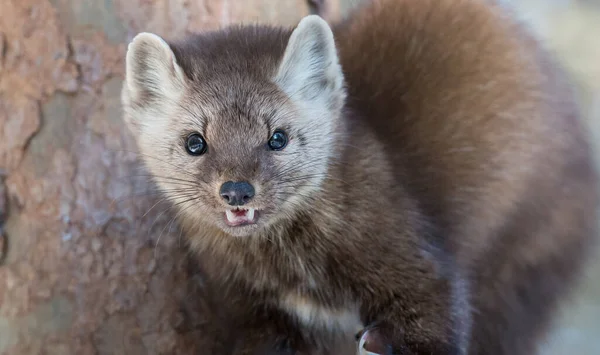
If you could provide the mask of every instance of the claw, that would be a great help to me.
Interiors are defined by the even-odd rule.
[[[356,336],[358,343],[357,355],[385,355],[392,354],[391,346],[387,344],[383,337],[376,330],[370,329],[364,329],[357,333]]]

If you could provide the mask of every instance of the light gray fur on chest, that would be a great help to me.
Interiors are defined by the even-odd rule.
[[[337,306],[333,307],[323,305],[316,301],[312,297],[293,291],[289,291],[281,295],[279,301],[279,307],[295,318],[302,324],[308,327],[327,330],[329,331],[355,334],[365,327],[360,319],[359,309],[358,305]]]

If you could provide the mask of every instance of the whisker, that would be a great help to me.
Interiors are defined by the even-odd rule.
[[[313,167],[318,165],[322,163],[318,161],[312,161],[298,164],[298,162],[293,160],[291,161],[290,162],[290,167],[286,164],[285,164],[283,169],[279,170],[274,176],[274,178],[276,178],[294,170],[301,170]]]
[[[352,185],[341,179],[331,177],[329,174],[323,173],[316,173],[314,174],[309,174],[298,176],[291,177],[284,179],[280,180],[281,183],[287,183],[304,180],[317,177],[322,177],[328,180],[339,182],[340,182],[349,186],[353,186]]]
[[[115,180],[119,181],[138,177],[145,177],[153,179],[166,179],[163,181],[175,181],[188,183],[192,185],[197,185],[197,181],[183,179],[174,177],[164,176],[149,174],[141,174],[137,175],[130,175],[119,177],[118,176]]]
[[[185,169],[172,163],[153,156],[143,153],[134,151],[124,150],[116,150],[108,149],[109,151],[118,152],[125,152],[139,155],[152,159],[154,159],[161,162],[171,166],[188,175],[192,177],[195,175]]]
[[[195,189],[179,188],[172,189],[151,191],[129,195],[117,198],[115,198],[111,201],[111,205],[117,205],[122,202],[129,199],[147,197],[158,197],[168,195],[175,198],[183,196],[184,198],[187,193],[192,193]]]
[[[173,223],[183,212],[192,206],[193,205],[190,205],[185,208],[180,210],[171,218],[170,222],[166,224],[158,238],[155,244],[154,252],[154,256],[155,260],[157,257],[156,252],[157,254],[157,248],[160,240],[162,236],[167,228],[168,227],[170,232]],[[180,231],[180,235],[181,237],[181,233]]]

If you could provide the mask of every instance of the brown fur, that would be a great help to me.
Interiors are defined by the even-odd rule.
[[[210,192],[223,180],[208,173],[226,170],[227,177],[277,181],[282,166],[268,155],[247,149],[247,142],[267,134],[265,128],[254,121],[232,118],[262,116],[287,105],[287,98],[270,80],[278,66],[292,30],[249,26],[192,36],[185,41],[169,44],[191,84],[183,108],[201,117],[218,115],[221,120],[201,121],[208,142],[221,154],[206,161],[195,175],[204,184],[197,198],[203,200],[197,211],[182,213],[189,240],[224,303],[242,302],[238,310],[249,323],[231,336],[252,339],[236,350],[230,349],[222,353],[251,353],[262,346],[289,342],[291,348],[311,354],[318,347],[327,354],[327,344],[340,337],[349,340],[352,334],[303,325],[278,307],[287,294],[299,302],[309,300],[328,309],[348,308],[357,303],[363,325],[384,334],[399,354],[532,354],[558,306],[575,282],[596,231],[597,179],[585,133],[567,83],[549,55],[498,6],[479,0],[378,0],[365,5],[333,29],[347,89],[347,99],[329,148],[334,152],[323,183],[295,208],[273,217],[273,222],[250,236],[236,238],[193,215],[219,208]],[[185,166],[177,146],[163,152],[173,164],[165,165],[148,158],[147,163],[168,175],[172,165]],[[262,205],[276,205],[278,195],[269,195],[272,185],[262,184]],[[173,126],[186,131],[197,123],[173,116]],[[298,136],[317,132],[315,127],[296,128]],[[302,166],[294,176],[302,178]]]

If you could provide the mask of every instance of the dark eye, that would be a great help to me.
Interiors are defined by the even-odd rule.
[[[185,145],[187,151],[190,155],[197,156],[201,155],[205,153],[207,149],[207,145],[204,139],[200,134],[195,133],[188,136]]]
[[[275,150],[282,150],[287,144],[288,140],[287,136],[284,131],[278,130],[273,133],[268,142],[270,149]]]

